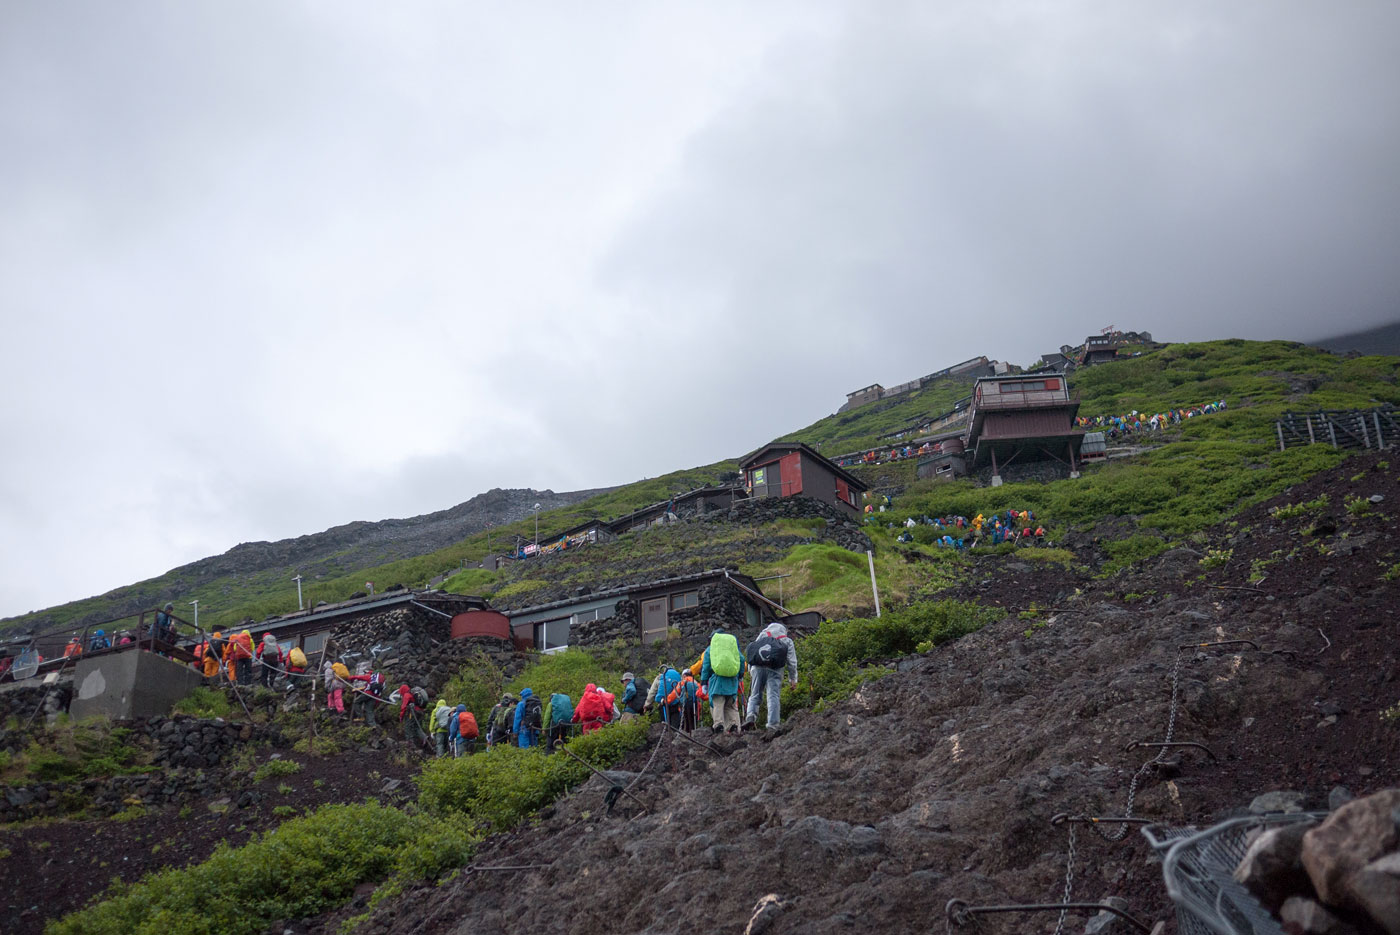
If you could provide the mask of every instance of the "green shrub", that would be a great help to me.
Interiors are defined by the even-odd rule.
[[[494,598],[500,601],[508,601],[509,599],[525,597],[535,592],[549,587],[550,582],[544,580],[528,579],[521,579],[513,582],[501,588],[495,593]]]
[[[1070,567],[1075,563],[1076,559],[1074,552],[1066,548],[1033,548],[1017,551],[1018,559],[1034,563],[1051,564],[1058,564],[1064,567]]]
[[[500,583],[501,577],[499,573],[480,568],[469,568],[452,575],[441,584],[440,588],[451,593],[478,596],[489,596]]]
[[[309,918],[346,901],[360,883],[397,879],[431,879],[467,860],[474,842],[458,823],[420,816],[369,803],[327,805],[310,815],[292,820],[236,849],[221,842],[207,861],[197,865],[150,874],[135,884],[115,884],[104,900],[50,924],[46,935],[167,935],[174,932],[208,935],[259,935],[275,920]]]
[[[619,694],[624,662],[601,659],[601,654],[577,648],[570,648],[560,652],[541,656],[508,684],[506,689],[517,696],[526,686],[543,699],[556,692],[567,694],[577,704],[586,685],[593,682],[613,694]],[[492,704],[500,699],[492,698]]]
[[[477,718],[484,730],[486,713],[496,704],[504,690],[506,682],[504,674],[485,653],[477,653],[468,659],[447,682],[442,689],[442,697],[454,704],[464,704]]]
[[[1365,515],[1371,512],[1372,508],[1371,502],[1365,497],[1357,496],[1346,500],[1345,505],[1346,510],[1353,515]]]
[[[1290,504],[1280,507],[1273,511],[1274,518],[1284,520],[1301,517],[1313,511],[1322,509],[1331,501],[1328,493],[1323,493],[1312,501]]]
[[[1205,555],[1199,563],[1202,567],[1211,568],[1225,565],[1232,557],[1233,553],[1233,549],[1208,549]]]
[[[419,803],[427,812],[442,816],[455,815],[465,816],[472,826],[495,831],[508,829],[588,778],[590,771],[574,759],[561,753],[546,755],[537,748],[524,749],[499,746],[486,753],[452,759],[445,758],[429,762],[415,781],[420,788]],[[639,718],[571,739],[566,748],[594,766],[604,769],[616,763],[629,751],[644,744],[651,721]]]
[[[1111,541],[1104,544],[1104,550],[1110,558],[1102,568],[1101,575],[1108,576],[1146,559],[1153,557],[1167,550],[1169,546],[1161,537],[1142,534],[1135,534],[1124,539]]]
[[[802,664],[801,682],[797,690],[784,687],[784,709],[813,705],[820,707],[848,696],[866,679],[884,674],[884,667],[871,668],[867,664],[916,651],[923,652],[974,631],[1005,616],[1005,611],[968,602],[941,601],[915,603],[875,618],[862,618],[827,622],[814,634],[799,641],[798,654]]]
[[[257,768],[253,775],[253,782],[259,782],[272,777],[281,777],[293,775],[301,771],[303,767],[301,763],[293,760],[277,759],[268,761]]]
[[[21,754],[7,763],[8,770],[15,780],[27,778],[43,782],[65,782],[94,777],[130,774],[151,771],[149,752],[136,744],[134,732],[130,728],[114,727],[107,718],[96,717],[75,723],[60,723],[47,734],[43,743],[33,742]]]
[[[173,708],[173,714],[189,715],[202,718],[227,718],[232,714],[231,704],[223,691],[204,686],[198,686],[192,690],[190,694],[176,703]]]

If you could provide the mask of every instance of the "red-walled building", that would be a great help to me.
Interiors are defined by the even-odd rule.
[[[852,474],[822,456],[812,448],[799,442],[774,442],[743,458],[739,463],[743,477],[741,482],[753,497],[776,497],[807,496],[835,506],[857,517],[861,514],[860,497],[869,487]]]

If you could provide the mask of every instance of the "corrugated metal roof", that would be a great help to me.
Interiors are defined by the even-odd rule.
[[[512,619],[522,616],[552,609],[593,602],[615,596],[620,597],[631,593],[674,584],[681,584],[714,578],[721,579],[726,577],[726,569],[711,569],[702,572],[622,586],[573,597],[515,609],[507,609],[495,608]],[[727,575],[739,581],[762,594],[750,577],[731,572]]]

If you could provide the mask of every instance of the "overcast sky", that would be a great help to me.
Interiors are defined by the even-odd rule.
[[[1400,319],[1400,5],[1378,2],[872,2],[538,3],[0,2],[0,308],[8,352],[0,377],[0,616],[99,593],[247,541],[311,533],[345,521],[428,513],[497,486],[566,489],[616,484],[733,456],[835,410],[849,390],[877,381],[894,384],[980,353],[1022,364],[1110,324],[1165,339],[1317,337]]]

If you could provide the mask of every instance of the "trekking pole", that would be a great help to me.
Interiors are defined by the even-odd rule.
[[[679,736],[694,744],[721,756],[729,756],[728,752],[722,750],[694,737],[689,734],[674,727],[669,728]]]

